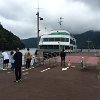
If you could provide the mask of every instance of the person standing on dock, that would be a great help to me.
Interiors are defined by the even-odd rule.
[[[61,66],[64,67],[65,67],[65,62],[66,52],[65,54],[64,49],[62,49],[61,53],[60,51],[61,62]]]
[[[29,48],[27,48],[27,51],[24,56],[24,60],[26,64],[26,68],[29,68],[30,66],[31,61],[32,59],[32,55]]]
[[[7,70],[9,61],[9,57],[8,53],[3,50],[2,49],[3,61],[3,70]]]
[[[11,50],[10,54],[11,66],[11,71],[14,71],[14,52],[15,51]]]
[[[16,51],[15,55],[14,53],[14,58],[15,62],[14,63],[15,69],[15,73],[16,81],[14,82],[20,82],[21,80],[21,73],[22,61],[22,54],[19,50],[19,48],[17,48]]]

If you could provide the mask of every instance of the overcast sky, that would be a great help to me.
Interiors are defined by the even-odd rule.
[[[36,14],[38,9],[38,1],[39,1],[39,6],[40,18],[41,16],[44,20],[42,21],[41,19],[40,24],[40,35],[50,32],[51,30],[55,30],[60,29],[59,20],[60,17],[62,17],[62,29],[64,29],[70,32],[71,33],[75,34],[84,32],[88,30],[100,30],[100,0],[5,0],[0,0],[0,21],[4,28],[5,28],[13,33],[19,37],[19,38],[24,39],[34,37],[38,36],[37,35],[37,18]]]

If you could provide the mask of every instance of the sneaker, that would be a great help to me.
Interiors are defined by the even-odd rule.
[[[67,68],[69,68],[68,66]]]
[[[1,70],[8,70],[6,69],[2,68],[4,69]]]
[[[17,81],[21,82],[21,79],[20,79]]]
[[[20,81],[15,80],[17,81],[13,81],[17,83]]]
[[[19,81],[16,81],[17,84]]]
[[[67,70],[67,68],[62,68],[62,71]]]

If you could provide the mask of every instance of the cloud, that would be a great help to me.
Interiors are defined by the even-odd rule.
[[[60,17],[62,17],[62,29],[68,30],[70,32],[75,34],[78,33],[84,32],[88,30],[100,30],[100,23],[99,25],[100,17],[100,1],[98,0],[59,0],[59,3],[58,0],[40,0],[39,3],[39,13],[41,18],[42,16],[44,20],[42,21],[40,21],[40,35],[50,32],[51,30],[60,29],[60,26],[58,22]],[[37,18],[36,14],[38,9],[37,10],[38,4],[38,0],[29,0],[31,1],[25,0],[0,0],[0,20],[3,26],[7,29],[12,32],[16,35],[20,37],[21,39],[35,37],[37,36]]]
[[[70,1],[66,1],[63,6],[63,8],[60,8],[60,12],[54,12],[56,13],[56,17],[55,14],[51,16],[53,17],[50,19],[51,15],[50,17],[47,17],[49,21],[48,23],[49,23],[51,27],[52,24],[52,28],[56,29],[57,27],[59,28],[57,21],[57,20],[60,16],[64,18],[64,19],[61,20],[63,21],[62,24],[63,29],[69,30],[70,32],[75,33],[80,33],[86,31],[90,29],[90,30],[94,29],[98,30],[100,28],[96,26],[98,25],[99,26],[98,20],[99,22],[100,18],[100,13],[99,11],[95,11],[95,12],[88,6],[83,2],[78,1],[76,2],[72,1],[68,2]]]
[[[89,6],[94,10],[99,10],[100,6],[100,0],[71,0],[73,1],[77,1],[82,2]]]

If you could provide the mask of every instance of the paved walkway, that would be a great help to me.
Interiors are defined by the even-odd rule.
[[[100,80],[96,78],[97,74],[97,72],[94,65],[91,68],[84,71],[81,70],[80,66],[77,66],[73,68],[69,68],[68,70],[64,71],[63,72],[59,62],[55,64],[51,66],[47,64],[36,67],[33,66],[28,70],[23,67],[22,70],[22,82],[18,83],[16,83],[12,82],[15,80],[14,72],[10,72],[9,70],[5,71],[0,71],[0,100],[99,100],[100,98]]]

